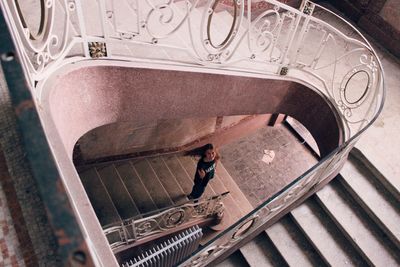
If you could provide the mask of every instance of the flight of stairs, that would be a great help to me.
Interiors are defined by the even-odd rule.
[[[176,154],[121,161],[83,168],[79,173],[83,184],[98,218],[103,227],[122,220],[132,218],[138,219],[162,209],[182,204],[188,201],[186,196],[191,192],[197,161],[192,157]],[[216,174],[207,187],[203,197],[209,197],[224,193],[228,191],[230,192],[223,200],[225,207],[224,217],[221,228],[227,227],[252,210],[253,208],[220,162],[217,167]],[[218,232],[205,233],[204,239],[208,240]],[[215,226],[213,230],[222,230]]]
[[[254,239],[235,252],[217,266],[344,266],[400,266],[400,195],[387,188],[387,182],[367,168],[366,162],[359,159],[355,153],[351,153],[340,175],[321,190]]]

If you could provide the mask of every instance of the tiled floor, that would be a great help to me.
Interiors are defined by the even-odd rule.
[[[258,206],[261,202],[266,200],[318,162],[306,148],[284,125],[279,125],[274,127],[264,127],[255,132],[228,145],[223,146],[220,150],[222,158],[221,161],[230,174],[254,207]],[[262,160],[265,150],[272,150],[276,153],[273,160],[269,165]]]

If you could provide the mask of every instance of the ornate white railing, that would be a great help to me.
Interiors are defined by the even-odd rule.
[[[138,62],[150,63],[155,68],[164,66],[196,68],[205,72],[222,70],[226,73],[249,75],[271,79],[284,79],[303,83],[326,97],[336,111],[343,126],[344,143],[307,172],[234,225],[222,233],[183,264],[189,266],[202,266],[207,264],[263,225],[274,216],[324,180],[339,166],[360,135],[376,118],[382,108],[384,96],[383,72],[379,59],[371,46],[359,32],[344,20],[336,18],[342,31],[323,20],[337,16],[310,1],[304,1],[299,11],[274,0],[237,0],[231,1],[209,0],[93,0],[89,1],[73,0],[41,0],[38,5],[29,6],[30,1],[2,0],[1,6],[13,35],[27,78],[37,102],[41,101],[41,84],[54,73],[70,63],[86,60],[94,63],[96,59],[109,60],[111,66],[116,61],[131,62],[133,67]]]
[[[222,201],[230,192],[226,192],[206,199],[192,200],[184,204],[166,209],[160,212],[152,212],[154,215],[145,214],[139,219],[128,219],[118,224],[109,225],[104,228],[104,233],[109,241],[110,246],[114,250],[120,250],[143,238],[153,236],[165,232],[171,233],[174,229],[194,221],[201,223],[199,220],[209,218],[222,218],[224,210],[224,205]]]
[[[176,0],[145,0],[95,0],[91,1],[69,0],[43,0],[30,6],[28,1],[4,0],[2,5],[24,63],[25,70],[37,100],[40,101],[40,81],[47,79],[55,71],[65,65],[73,62],[100,58],[114,60],[149,62],[153,64],[170,64],[216,69],[222,69],[262,75],[284,76],[288,79],[301,81],[326,95],[340,115],[345,127],[346,140],[355,134],[374,118],[382,102],[383,94],[381,66],[375,52],[365,39],[355,29],[351,37],[320,19],[321,8],[306,0],[299,11],[274,0],[262,1]]]

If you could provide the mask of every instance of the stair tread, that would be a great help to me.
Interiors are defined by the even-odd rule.
[[[193,185],[193,178],[190,176],[188,174],[184,169],[176,156],[162,156],[163,160],[168,168],[175,177],[177,181],[180,185],[184,191],[185,194],[189,194],[191,192]]]
[[[239,249],[242,254],[251,267],[263,266],[267,267],[278,266],[288,266],[284,260],[274,246],[268,236],[267,237],[263,232],[252,240]]]
[[[341,172],[343,185],[347,188],[349,192],[354,192],[357,197],[355,198],[371,216],[375,222],[379,224],[392,239],[399,248],[400,246],[400,222],[399,203],[385,189],[383,185],[379,184],[373,176],[374,175],[361,165],[357,165],[357,162],[349,159],[345,164]]]
[[[337,223],[345,234],[349,237],[349,239],[363,255],[365,260],[376,266],[397,266],[398,264],[393,256],[395,255],[387,245],[388,239],[382,240],[383,236],[370,224],[368,224],[368,218],[360,212],[353,202],[344,195],[344,189],[340,189],[340,188],[336,181],[332,181],[316,194],[318,200]]]
[[[157,210],[157,207],[135,170],[129,161],[121,164],[116,164],[116,168],[121,178],[125,184],[133,199],[141,214]]]
[[[159,209],[169,207],[173,205],[173,203],[165,189],[149,164],[146,159],[142,159],[132,163],[144,185],[151,196],[156,205]]]
[[[219,178],[221,181],[230,192],[231,195],[237,203],[241,203],[238,205],[244,214],[246,214],[252,211],[253,207],[249,201],[240,189],[239,187],[230,175],[222,163],[223,162],[219,162],[217,168],[216,173]]]
[[[371,152],[367,149],[363,149],[363,145],[357,144],[352,150],[349,154],[355,157],[365,165],[369,170],[369,171],[373,172],[380,181],[393,195],[400,202],[400,180],[397,175],[390,171],[391,168],[386,165],[388,161],[387,159],[379,157],[377,153],[368,153]]]
[[[98,218],[100,223],[102,226],[110,224],[121,220],[110,198],[106,189],[105,189],[101,180],[97,173],[95,168],[91,168],[79,174],[82,182],[85,188],[87,194]],[[97,197],[101,195],[103,197]]]
[[[358,254],[351,246],[346,239],[340,232],[334,224],[326,215],[316,202],[310,199],[290,212],[296,222],[309,239],[316,249],[329,265],[334,266],[365,266],[366,264]]]
[[[291,222],[287,215],[279,221],[267,229],[266,228],[266,232],[279,252],[285,260],[290,266],[325,266],[324,262],[320,259],[316,252],[313,250],[311,245],[307,242],[293,222]]]
[[[113,203],[119,214],[122,219],[126,219],[135,217],[139,215],[140,213],[124,184],[118,174],[113,164],[107,166],[97,170],[100,177],[113,202]]]
[[[187,201],[185,192],[184,191],[176,180],[176,179],[170,171],[162,159],[163,158],[157,157],[152,157],[154,158],[149,158],[148,161],[166,190],[174,203],[175,204],[182,203],[182,201]]]

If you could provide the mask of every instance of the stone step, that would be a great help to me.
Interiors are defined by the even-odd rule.
[[[367,264],[347,240],[333,222],[317,203],[314,199],[310,199],[290,212],[291,215],[294,220],[322,258],[328,265],[335,266],[366,266]]]
[[[390,175],[390,168],[385,167],[385,159],[376,158],[372,157],[368,159],[361,150],[355,147],[351,150],[350,155],[355,157],[359,161],[375,176],[398,201],[400,201],[400,179],[395,175]]]
[[[236,251],[227,258],[222,262],[214,266],[219,267],[248,267],[252,265],[249,265],[239,251]]]
[[[116,163],[115,166],[118,172],[126,187],[130,193],[133,199],[141,214],[147,213],[158,209],[149,193],[132,165],[129,161],[126,161],[122,163]]]
[[[269,237],[263,232],[262,233],[246,244],[240,248],[240,251],[246,260],[248,264],[252,267],[256,267],[260,266],[267,267],[280,266],[284,267],[289,265],[287,263],[284,259],[280,254],[274,245]]]
[[[374,222],[379,225],[379,226],[398,247],[400,247],[400,202],[395,199],[391,193],[387,191],[385,187],[377,180],[373,173],[368,170],[362,163],[352,156],[351,155],[341,171],[341,176],[339,179],[344,186],[357,202],[367,213]]]
[[[186,195],[184,191],[164,162],[161,157],[153,157],[147,159],[155,173],[167,192],[168,192],[169,196],[174,203],[174,205],[180,204],[187,200]]]
[[[400,252],[385,235],[368,217],[349,195],[345,191],[342,185],[336,180],[334,180],[317,193],[316,196],[318,201],[348,239],[368,263],[369,265],[378,266],[398,266],[400,261],[398,259]]]
[[[173,202],[162,184],[146,159],[141,159],[134,162],[132,160],[131,162],[133,166],[136,170],[139,176],[153,200],[156,205],[159,209],[170,207],[173,205]]]
[[[113,203],[121,218],[122,219],[127,219],[137,217],[140,213],[127,189],[121,178],[119,176],[115,167],[113,163],[109,165],[104,167],[98,167],[97,170],[100,177],[113,202]],[[100,198],[103,196],[99,195],[98,197]]]
[[[196,165],[189,156],[180,156],[178,157],[177,157],[180,163],[188,175],[189,176],[193,177],[192,180],[192,185],[193,187],[193,182],[196,170]],[[204,193],[202,197],[209,197],[214,196],[218,194],[211,184],[212,183],[209,183],[206,188]]]
[[[243,215],[245,215],[253,210],[253,207],[249,201],[240,189],[239,187],[227,171],[221,161],[220,163],[222,164],[218,164],[216,171],[217,176],[220,180],[222,184],[224,184],[227,189],[228,190],[235,201],[237,205],[240,209]]]
[[[193,185],[193,178],[190,176],[188,174],[182,166],[177,157],[178,156],[172,155],[174,156],[163,156],[162,159],[169,170],[173,175],[183,190],[186,195],[187,195],[191,192]]]
[[[302,234],[301,231],[289,217],[285,216],[279,221],[267,229],[266,232],[269,237],[279,252],[285,260],[290,266],[327,266],[312,246]]]
[[[91,168],[84,171],[79,174],[82,182],[95,212],[98,218],[101,225],[104,226],[116,222],[120,221],[121,219],[114,205],[97,172],[95,168]]]

